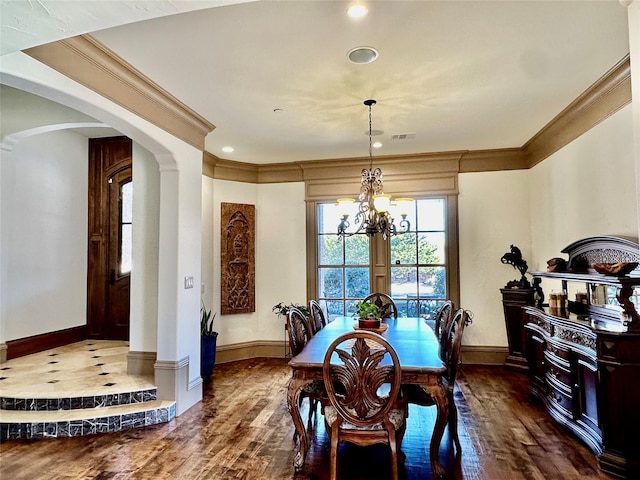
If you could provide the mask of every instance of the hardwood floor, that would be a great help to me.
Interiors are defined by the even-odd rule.
[[[293,429],[286,405],[286,390],[290,372],[284,359],[255,359],[215,366],[213,383],[205,385],[205,400],[168,424],[108,434],[71,438],[9,441],[0,445],[0,478],[9,480],[56,479],[155,479],[242,479],[247,480],[288,479],[328,480],[328,441],[321,414],[315,424],[313,444],[303,471],[294,474],[292,463],[294,454]],[[595,457],[591,451],[549,417],[543,409],[527,397],[527,376],[496,367],[462,365],[455,399],[459,410],[459,433],[463,451],[458,461],[454,458],[448,434],[444,437],[440,456],[452,479],[512,480],[557,479],[610,479],[599,471]],[[406,456],[401,465],[401,479],[432,479],[427,450],[436,409],[412,406],[402,450]],[[380,446],[364,448],[343,444],[340,451],[339,464],[340,478],[355,480],[386,480],[391,476],[387,448]]]

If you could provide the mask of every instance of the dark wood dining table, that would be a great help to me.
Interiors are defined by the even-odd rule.
[[[387,327],[382,334],[396,350],[400,361],[402,372],[402,383],[418,385],[434,398],[437,409],[437,417],[433,429],[430,446],[430,458],[432,470],[437,477],[441,476],[444,472],[438,458],[440,444],[449,413],[448,396],[442,380],[446,370],[438,354],[438,342],[434,332],[423,318],[400,318],[383,320]],[[323,362],[325,353],[332,341],[342,334],[355,329],[358,321],[351,317],[338,317],[315,334],[300,353],[289,361],[293,373],[288,388],[287,400],[289,411],[292,417],[299,440],[298,449],[294,458],[294,469],[299,470],[303,467],[309,448],[309,436],[302,419],[299,406],[300,395],[304,386],[314,381],[323,379]]]

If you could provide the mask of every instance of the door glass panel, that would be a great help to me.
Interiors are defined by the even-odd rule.
[[[120,274],[130,273],[132,261],[132,227],[133,205],[132,198],[133,190],[133,186],[131,181],[121,184],[120,191],[121,206],[120,217]]]

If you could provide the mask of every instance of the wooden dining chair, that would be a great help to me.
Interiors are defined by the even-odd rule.
[[[472,319],[472,315],[469,311],[462,309],[458,309],[455,313],[446,340],[445,353],[445,358],[443,358],[446,368],[443,380],[447,388],[447,393],[449,405],[449,412],[448,423],[450,436],[453,438],[458,454],[461,453],[461,445],[459,439],[457,425],[458,416],[457,409],[454,398],[454,389],[460,357],[461,344],[465,326],[471,323]],[[421,406],[431,406],[435,405],[434,399],[430,395],[417,385],[403,385],[401,398],[409,404],[415,404]]]
[[[400,392],[401,368],[397,353],[384,337],[373,332],[357,330],[340,336],[329,346],[324,357],[323,368],[323,375],[325,386],[330,404],[325,407],[325,420],[331,441],[330,464],[330,476],[332,480],[337,479],[337,467],[338,445],[342,440],[362,446],[378,443],[388,444],[390,449],[392,476],[394,480],[398,478],[398,454],[405,428],[406,413],[397,399]],[[386,357],[389,361],[382,364]]]
[[[444,360],[446,356],[446,349],[449,335],[449,331],[451,327],[454,315],[454,304],[451,300],[447,300],[442,303],[435,316],[434,331],[439,343],[439,357]]]
[[[383,318],[393,318],[397,319],[398,315],[398,310],[397,306],[395,302],[389,295],[382,293],[376,292],[368,295],[365,300],[378,306],[380,310],[381,316]]]
[[[310,323],[313,334],[317,333],[321,329],[325,327],[327,322],[322,308],[316,300],[313,299],[309,301]]]
[[[292,357],[298,355],[303,349],[312,337],[312,334],[309,319],[298,309],[292,306],[287,313],[287,326],[290,352]],[[315,412],[317,416],[317,405],[325,400],[327,396],[323,380],[315,380],[305,386],[300,396],[300,406],[305,397],[309,399],[309,411],[308,420],[311,424],[312,417]]]

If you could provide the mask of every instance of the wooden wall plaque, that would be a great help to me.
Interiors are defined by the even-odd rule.
[[[255,205],[227,203],[222,202],[221,207],[221,314],[251,313],[255,311]]]

